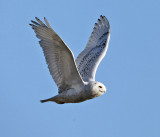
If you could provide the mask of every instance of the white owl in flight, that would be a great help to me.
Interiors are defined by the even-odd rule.
[[[94,27],[93,31],[85,48],[79,55],[75,61],[73,55],[73,54],[69,48],[52,28],[46,18],[44,18],[45,24],[39,18],[35,18],[37,22],[33,21],[31,25],[36,34],[36,36],[40,39],[39,43],[43,50],[45,57],[50,73],[58,87],[58,92],[59,94],[51,98],[45,100],[41,100],[42,104],[44,102],[51,101],[55,102],[59,104],[70,103],[77,103],[81,102],[100,96],[106,92],[106,87],[102,83],[95,81],[95,76],[97,68],[99,64],[105,55],[108,47],[110,36],[110,27],[109,22],[106,17],[101,15]]]

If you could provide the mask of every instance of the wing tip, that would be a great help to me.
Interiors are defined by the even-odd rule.
[[[37,21],[31,20],[31,23],[29,25],[33,27],[34,26],[39,26],[44,27],[51,28],[51,26],[45,16],[44,18],[44,22],[43,22],[37,17],[35,17],[35,20]]]
[[[94,30],[97,29],[103,28],[104,25],[107,29],[108,30],[110,30],[110,24],[108,20],[105,16],[101,15],[100,14],[100,19],[99,17],[97,21],[94,25]]]
[[[104,15],[100,15],[99,19],[97,21],[94,25],[93,31],[92,32],[90,36],[88,41],[87,46],[88,47],[95,45],[96,45],[96,44],[101,36],[105,34],[108,34],[109,37],[110,33],[110,25],[108,20]]]
[[[100,14],[100,19],[99,17],[97,21],[94,25],[93,32],[94,34],[94,30],[95,32],[97,28],[98,32],[100,31],[100,32],[104,30],[108,30],[106,31],[110,32],[110,24],[108,20],[105,16],[101,15]]]
[[[98,21],[101,20],[99,21],[103,23],[101,24],[107,25],[108,28],[110,28],[110,25],[109,20],[105,17],[106,16],[100,15],[100,19],[99,17]]]

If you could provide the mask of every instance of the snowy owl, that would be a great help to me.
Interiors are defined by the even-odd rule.
[[[107,50],[110,37],[110,27],[109,22],[106,17],[101,15],[97,22],[94,26],[93,31],[85,48],[78,56],[76,60],[74,60],[73,53],[64,42],[52,28],[46,18],[44,18],[45,24],[39,19],[37,17],[35,18],[37,22],[31,20],[32,24],[30,24],[35,32],[38,39],[40,39],[39,43],[43,50],[46,61],[48,65],[49,70],[55,82],[58,87],[58,92],[59,94],[49,99],[41,100],[42,104],[44,102],[51,101],[55,102],[59,104],[70,103],[77,103],[85,101],[100,96],[106,92],[106,87],[102,83],[95,81],[95,76],[97,68],[99,64],[105,55]]]

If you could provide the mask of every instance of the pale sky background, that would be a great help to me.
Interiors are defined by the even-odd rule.
[[[0,137],[160,137],[160,0],[76,0],[25,0],[1,0],[0,3],[0,58],[1,65],[0,70]],[[44,56],[33,31],[29,25],[31,19],[38,16],[41,20],[45,16],[53,28],[67,44],[73,52],[75,57],[83,50],[93,29],[94,24],[101,15],[105,15],[110,22],[111,28],[111,37],[109,47],[106,55],[100,65],[96,74],[96,80],[105,84],[108,90],[103,96],[78,104],[69,104],[59,105],[55,103],[47,103],[41,104],[40,100],[57,95],[57,88],[50,75],[45,61]]]

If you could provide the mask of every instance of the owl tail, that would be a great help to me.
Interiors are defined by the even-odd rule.
[[[54,98],[54,97],[51,98],[43,100],[40,100],[41,103],[44,103],[50,101],[55,101]]]
[[[41,103],[43,103],[47,102],[47,100],[40,100]]]
[[[46,103],[44,102],[52,101],[48,99],[44,100],[40,100],[41,103]]]
[[[41,103],[49,102],[48,101],[56,102],[58,104],[64,104],[65,102],[60,101],[57,97],[57,96],[47,99],[43,100],[40,100]]]

